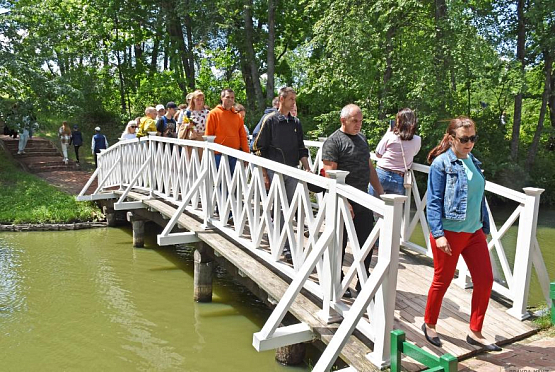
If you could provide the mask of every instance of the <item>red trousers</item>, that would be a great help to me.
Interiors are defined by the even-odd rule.
[[[434,262],[434,277],[429,290],[424,320],[427,324],[436,325],[444,295],[453,279],[459,255],[462,255],[470,272],[473,284],[473,289],[471,307],[470,330],[477,332],[481,331],[490,296],[493,283],[492,269],[485,235],[481,228],[473,233],[443,231],[452,251],[451,256],[438,249],[434,238],[430,236]]]

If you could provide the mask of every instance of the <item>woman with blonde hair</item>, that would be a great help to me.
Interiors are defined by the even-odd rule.
[[[62,126],[59,128],[58,135],[60,139],[63,156],[63,160],[64,164],[68,164],[68,147],[70,143],[72,137],[71,134],[71,130],[67,121],[63,121]]]
[[[136,136],[136,131],[138,126],[137,124],[137,120],[136,119],[128,122],[120,138],[120,140],[134,139],[138,136]]]
[[[191,100],[189,104],[188,109],[190,112],[190,121],[193,123],[194,127],[193,133],[191,135],[191,139],[201,139],[205,132],[206,126],[206,122],[209,111],[205,106],[205,97],[203,91],[197,90],[192,93]]]

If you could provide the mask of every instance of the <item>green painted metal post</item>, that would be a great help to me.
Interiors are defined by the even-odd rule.
[[[441,356],[440,357],[439,364],[442,368],[443,366],[443,371],[448,372],[457,372],[458,368],[458,359],[452,355],[447,353]]]
[[[551,308],[551,321],[554,326],[555,324],[555,282],[552,282],[550,285],[550,297],[552,301]]]
[[[403,347],[403,343],[406,337],[404,332],[401,330],[393,330],[391,333],[391,357],[390,355],[391,364],[390,368],[391,372],[397,372],[401,371],[401,362]]]

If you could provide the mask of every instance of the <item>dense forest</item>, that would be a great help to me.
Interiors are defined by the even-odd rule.
[[[68,118],[83,125],[102,124],[120,133],[126,121],[141,114],[146,106],[170,101],[183,102],[186,94],[196,89],[203,90],[211,107],[217,104],[219,91],[226,87],[234,88],[238,100],[247,107],[247,124],[252,128],[280,86],[289,85],[297,89],[299,114],[308,139],[329,134],[339,126],[338,112],[345,103],[355,102],[363,108],[366,134],[372,146],[376,144],[399,108],[410,107],[417,111],[423,149],[416,160],[424,162],[426,152],[439,142],[449,117],[467,115],[476,120],[480,139],[474,151],[482,161],[489,179],[515,189],[530,186],[546,188],[541,202],[555,204],[555,79],[553,68],[555,53],[555,0],[304,0],[291,1],[269,0],[0,0],[0,99],[5,107],[15,101],[31,101],[38,118]]]

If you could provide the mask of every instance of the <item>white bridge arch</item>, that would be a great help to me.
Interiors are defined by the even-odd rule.
[[[278,327],[295,298],[303,288],[322,300],[319,317],[330,322],[336,312],[343,317],[343,321],[315,367],[314,371],[327,371],[332,366],[349,336],[356,328],[375,344],[372,352],[367,356],[377,367],[389,364],[390,334],[393,327],[399,250],[400,245],[430,256],[428,229],[424,213],[425,199],[415,183],[405,196],[385,195],[379,199],[343,183],[347,172],[330,172],[332,178],[326,178],[213,143],[213,136],[204,142],[180,140],[151,136],[142,139],[121,141],[98,155],[98,168],[80,194],[78,200],[118,199],[113,209],[125,210],[145,207],[139,202],[126,200],[130,191],[138,191],[179,206],[158,239],[160,245],[194,242],[194,233],[172,233],[179,217],[185,211],[202,219],[206,229],[215,229],[259,257],[274,269],[290,277],[292,282],[260,332],[254,335],[253,343],[257,350],[264,350],[312,339],[311,329],[302,323],[286,327]],[[507,312],[520,319],[525,319],[532,261],[540,280],[545,297],[549,299],[549,278],[535,237],[539,200],[542,189],[527,189],[522,193],[488,182],[486,190],[517,201],[520,205],[499,230],[493,224],[489,245],[491,254],[496,256],[494,273],[499,280],[494,285],[494,290],[512,301],[513,305]],[[372,210],[379,218],[366,242],[358,242],[347,204],[350,200]],[[511,269],[500,239],[520,215],[515,264]],[[340,275],[343,225],[348,236],[353,257],[353,263],[342,281]],[[351,307],[340,300],[356,273],[364,285]],[[364,271],[364,259],[379,237],[378,262],[369,275]],[[309,163],[315,173],[321,166],[321,142],[305,141],[306,146],[314,149]],[[286,198],[283,174],[299,180],[291,205]],[[408,240],[418,225],[422,228],[427,247],[422,247]],[[290,242],[293,264],[289,265],[280,259],[286,239]],[[275,173],[269,190],[265,189],[261,168],[272,169]],[[467,285],[465,266],[459,266],[459,285]],[[318,185],[327,191],[323,194],[311,194],[307,184]],[[427,174],[428,167],[414,163],[411,172]],[[92,194],[85,195],[95,178],[99,185]],[[231,155],[238,160],[232,173],[228,159]],[[216,168],[215,151],[222,154],[221,166]],[[411,218],[411,205],[414,201],[416,212]],[[228,216],[233,217],[233,223],[228,225]],[[283,229],[279,222],[283,218]]]

